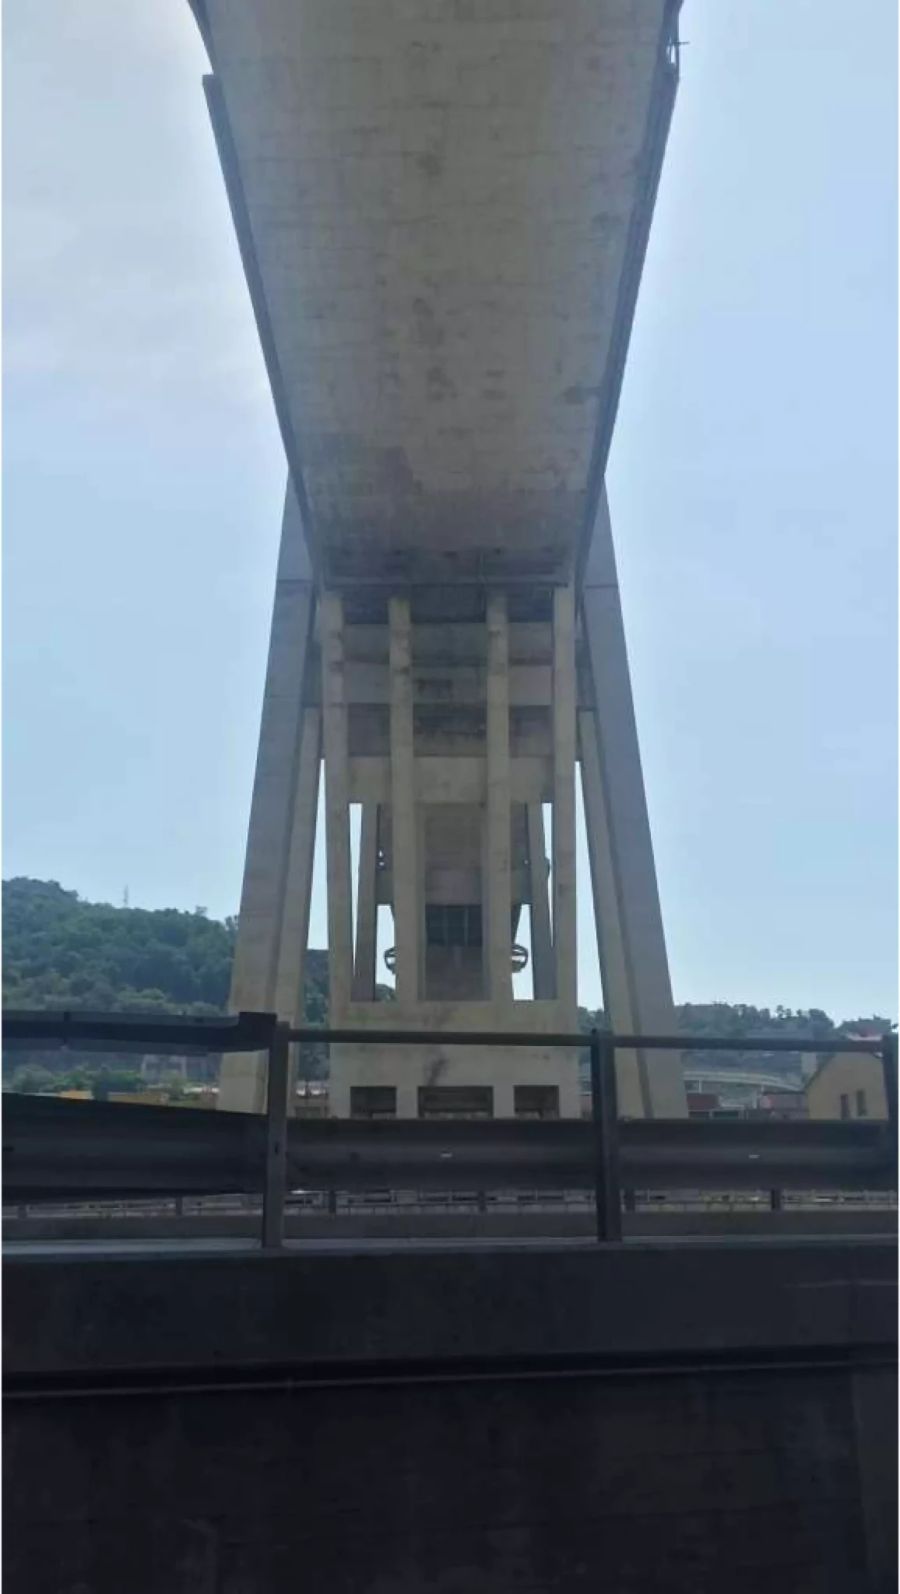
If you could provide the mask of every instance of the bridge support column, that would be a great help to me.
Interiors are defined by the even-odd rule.
[[[417,1062],[416,1099],[443,1114],[458,1087],[464,1112],[480,1112],[489,1087],[512,1085],[514,1111],[537,1112],[550,1074],[577,1112],[577,1069],[545,1054],[525,1074],[522,1058],[448,1057],[439,1032],[519,1025],[533,1035],[574,1028],[577,1020],[575,775],[577,718],[576,611],[585,637],[585,789],[607,1005],[615,1023],[627,1029],[672,1028],[672,1008],[606,511],[601,507],[583,598],[582,561],[610,440],[677,76],[676,0],[643,0],[640,6],[562,0],[504,8],[506,49],[479,53],[477,6],[448,7],[433,40],[426,1],[381,8],[362,41],[358,6],[270,0],[259,6],[192,0],[214,69],[205,86],[283,443],[315,559],[323,665],[320,697],[302,697],[313,589],[279,585],[232,999],[237,1006],[289,1002],[302,954],[291,947],[305,920],[293,882],[307,877],[305,844],[292,876],[289,837],[313,788],[296,784],[306,736],[302,709],[319,708],[325,759],[331,1021],[422,1027],[439,1038]],[[395,71],[413,38],[429,37],[429,103],[450,147],[473,119],[458,91],[474,61],[496,137],[479,140],[479,183],[463,194],[450,161],[428,159],[428,176],[396,153],[422,143],[421,73]],[[387,1089],[408,1106],[415,1070],[376,1050],[332,1073],[333,1103],[342,1112],[352,1088],[362,1109],[381,1115]],[[641,1111],[684,1110],[677,1061],[626,1059]],[[396,994],[388,1019],[375,998],[373,921],[382,905],[394,910]],[[354,969],[349,805],[375,806],[378,831],[372,896],[372,817],[366,818]],[[416,211],[426,181],[429,211],[423,247],[385,248],[400,213]],[[535,999],[526,1002],[512,974],[524,963],[515,938],[522,911],[532,912]],[[530,102],[552,102],[558,149],[534,162]],[[228,1064],[222,1102],[258,1100],[258,1070],[241,1079]],[[552,805],[552,916],[547,909],[540,807]],[[484,192],[509,196],[508,226],[481,226]],[[590,180],[568,180],[566,151],[594,150]],[[321,140],[309,106],[320,103],[348,138]],[[535,10],[553,19],[554,44],[534,46]],[[521,280],[523,225],[534,270]],[[338,218],[339,226],[304,227],[307,216]],[[363,138],[366,170],[346,152]],[[530,161],[527,196],[518,178]]]
[[[353,962],[352,947],[352,899],[348,767],[348,722],[345,674],[344,609],[342,597],[334,592],[324,592],[320,605],[323,723],[325,758],[326,849],[328,882],[327,905],[329,968],[330,1020],[334,1026],[345,1023],[351,995]]]
[[[486,964],[485,972],[488,997],[498,1013],[498,1027],[502,1027],[502,1015],[512,1003],[511,886],[510,874],[511,822],[509,675],[507,604],[505,594],[491,593],[487,601],[486,823],[483,871],[486,918],[485,932]]]
[[[379,822],[380,809],[377,803],[366,803],[362,809],[359,848],[355,952],[353,980],[353,1000],[373,1001],[375,997],[377,943],[377,874]]]
[[[336,1048],[332,1060],[331,1111],[386,1113],[491,1111],[535,1113],[579,1111],[576,1060],[539,1047],[492,1056],[440,1046],[441,1029],[516,1029],[551,1033],[577,1025],[575,769],[580,758],[599,955],[607,1012],[619,1033],[674,1033],[675,1025],[605,500],[598,519],[581,597],[580,675],[576,673],[575,588],[560,585],[543,594],[543,621],[510,621],[510,594],[492,588],[477,621],[454,619],[454,597],[438,620],[417,618],[410,591],[391,594],[377,624],[346,615],[343,595],[328,589],[318,598],[321,677],[309,666],[315,601],[293,499],[286,511],[231,1001],[233,1008],[275,1009],[280,1018],[300,1022],[320,765],[324,748],[331,1022],[338,1026],[393,1024],[434,1031],[435,1044],[426,1048]],[[679,1057],[622,1054],[618,1066],[621,1109],[627,1115],[683,1116],[685,1108]],[[265,1059],[236,1058],[222,1066],[220,1104],[234,1109],[261,1110],[265,1102]],[[396,1002],[376,1003],[378,903],[389,904],[394,915]],[[513,996],[512,960],[516,921],[525,909],[532,920],[533,1000]],[[355,955],[352,930],[350,800],[362,804]],[[552,806],[552,921],[548,899],[543,804]]]
[[[580,1110],[577,1055],[540,1044],[540,1034],[575,1029],[577,1019],[575,971],[575,654],[573,590],[544,586],[523,600],[497,584],[480,593],[469,588],[356,594],[344,632],[349,719],[349,788],[363,803],[357,919],[357,963],[351,1003],[334,1022],[431,1032],[434,1042],[334,1047],[331,1060],[331,1111],[374,1116],[577,1116]],[[371,965],[377,903],[392,908],[395,943],[387,965],[395,974],[395,1001],[379,1003]],[[513,991],[513,937],[521,912],[532,912],[535,971],[533,999]],[[534,1034],[535,1047],[456,1047],[441,1042],[445,1030],[511,1030]],[[555,933],[551,931],[542,807],[545,801],[560,812],[553,829]],[[379,810],[377,843],[369,813]],[[326,774],[330,755],[326,705]],[[510,619],[513,603],[526,618]]]
[[[548,890],[548,870],[542,806],[538,801],[525,804],[529,876],[531,949],[534,997],[540,1000],[551,1000],[555,994],[555,981]]]
[[[320,718],[318,706],[308,704],[306,674],[315,608],[315,596],[298,505],[289,482],[286,495],[255,778],[229,1002],[230,1010],[276,1011],[281,1019],[294,1023],[301,1018],[320,761]],[[218,1105],[225,1110],[263,1112],[266,1101],[267,1054],[233,1054],[222,1059]]]
[[[421,922],[419,880],[422,845],[416,801],[410,604],[408,596],[391,597],[389,605],[390,745],[390,771],[396,988],[398,1003],[411,1005],[419,999]]]
[[[612,1028],[619,1033],[675,1034],[676,1025],[639,750],[607,498],[604,489],[593,531],[581,600],[584,653],[592,703],[579,714],[579,737],[584,803],[604,1003]],[[623,1054],[617,1063],[622,1114],[681,1118],[687,1113],[679,1053]]]
[[[575,684],[574,596],[572,587],[558,587],[553,593],[552,654],[553,799],[552,851],[553,934],[557,999],[575,1014],[577,1008],[576,871],[575,806]]]

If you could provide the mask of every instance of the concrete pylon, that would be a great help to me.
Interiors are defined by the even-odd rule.
[[[290,1023],[302,1023],[304,978],[309,919],[321,755],[321,712],[317,701],[311,701],[306,681],[315,616],[316,601],[299,508],[289,481],[286,494],[256,768],[253,789],[239,918],[229,1004],[231,1011],[273,1011]],[[263,1111],[266,1099],[266,1054],[235,1054],[224,1057],[220,1073],[219,1106],[227,1110]]]
[[[675,1033],[675,1020],[633,707],[607,502],[603,493],[579,596],[572,584],[522,598],[501,589],[443,596],[436,611],[415,588],[359,601],[331,589],[316,599],[295,498],[287,497],[231,999],[232,1008],[274,1008],[284,1019],[301,1021],[320,760],[324,752],[331,1022],[339,1027],[432,1029],[434,1045],[335,1047],[331,1061],[330,1107],[338,1116],[577,1115],[581,1108],[576,1056],[541,1044],[539,1036],[577,1027],[575,779],[580,764],[600,967],[607,1013],[618,1033]],[[635,1052],[619,1057],[620,1107],[627,1116],[683,1116],[686,1107],[678,1054]],[[224,1108],[259,1111],[265,1100],[263,1059],[228,1058],[219,1099]],[[529,1030],[536,1045],[485,1050],[442,1045],[442,1031]],[[532,995],[514,996],[515,928],[526,909],[531,922]],[[378,906],[391,909],[394,945],[380,950],[396,980],[393,1001],[378,1001]],[[352,806],[361,810],[354,939],[350,831]],[[550,860],[546,858],[545,809],[550,827]]]
[[[339,1116],[578,1116],[581,1107],[577,1055],[542,1043],[541,1036],[577,1026],[575,947],[575,654],[573,589],[565,586],[522,597],[494,584],[441,591],[411,585],[361,597],[362,589],[324,593],[321,606],[321,693],[328,802],[330,1002],[333,1025],[371,1030],[374,1042],[331,1049],[330,1109]],[[395,982],[392,1001],[378,1000],[374,980],[379,905],[390,908],[394,944],[379,949]],[[534,1034],[534,1046],[469,1047],[443,1043],[442,1033],[469,1030]],[[361,808],[354,956],[347,905],[350,807]],[[514,936],[522,912],[532,914],[533,994],[516,996],[513,975],[526,959]],[[433,1044],[378,1044],[378,1030],[431,1031]],[[542,808],[552,811],[551,922]]]
[[[606,488],[602,489],[581,592],[582,678],[586,695],[578,716],[579,753],[601,977],[606,1011],[613,1031],[624,1034],[675,1034],[676,1022],[639,749]],[[686,1102],[679,1052],[622,1052],[617,1056],[620,1110],[626,1116],[685,1116]]]
[[[577,1057],[539,1039],[577,1027],[575,791],[580,750],[607,1007],[620,1029],[672,1029],[671,1002],[607,520],[601,508],[586,579],[582,568],[606,464],[649,226],[678,78],[677,0],[512,0],[499,23],[490,6],[431,0],[379,6],[348,0],[192,0],[211,62],[206,94],[292,484],[288,494],[231,1003],[299,1017],[320,761],[324,759],[331,1023],[345,1027],[428,1030],[434,1044],[334,1049],[330,1107],[338,1114],[575,1116],[581,1109]],[[683,1111],[676,1066],[635,1057],[621,1066],[625,1111]],[[232,1059],[223,1070],[223,1106],[262,1105],[259,1062]],[[459,1030],[526,1032],[536,1044],[488,1051],[443,1045],[440,1035]],[[524,912],[531,921],[533,991],[523,998],[514,977],[526,958],[515,937]],[[355,929],[351,834],[354,807],[361,810]],[[392,1001],[378,1001],[378,961],[385,956],[396,987]],[[377,946],[388,908],[394,945]]]

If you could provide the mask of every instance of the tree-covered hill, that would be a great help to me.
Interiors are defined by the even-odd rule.
[[[88,902],[55,882],[16,878],[3,883],[3,1003],[5,1007],[213,1014],[226,1008],[237,920],[215,921],[200,908],[192,912],[119,907]],[[677,1009],[678,1030],[684,1035],[722,1035],[736,1039],[748,1035],[796,1036],[821,1041],[825,1051],[844,1033],[879,1033],[889,1027],[888,1020],[876,1017],[835,1023],[823,1010],[795,1011],[716,1002],[705,1004],[681,1004]],[[307,958],[305,1002],[307,1023],[321,1025],[327,1023],[327,954],[311,949]],[[732,1052],[704,1053],[706,1065],[745,1066],[748,1058]],[[799,1070],[799,1054],[773,1054],[766,1064],[789,1073]],[[581,1010],[582,1026],[605,1025],[604,1013]],[[310,1054],[310,1063],[318,1069],[321,1060]]]
[[[118,907],[85,901],[56,882],[17,878],[3,882],[3,1007],[212,1015],[226,1009],[237,920],[215,921],[200,908],[193,912]],[[306,1019],[312,1025],[327,1022],[327,961],[325,953],[310,950],[306,963]],[[66,1071],[71,1061],[66,1052],[41,1053],[15,1049],[4,1062],[7,1077],[26,1064]],[[310,1072],[318,1072],[323,1061],[310,1050]]]
[[[822,1009],[759,1008],[752,1004],[719,1002],[675,1004],[677,1034],[686,1037],[713,1037],[736,1042],[736,1049],[692,1051],[684,1049],[681,1056],[687,1073],[718,1072],[723,1069],[741,1071],[756,1068],[797,1082],[805,1060],[810,1068],[814,1066],[817,1053],[742,1051],[738,1047],[742,1037],[765,1037],[821,1042],[820,1056],[836,1046],[842,1035],[879,1036],[891,1028],[890,1020],[877,1016],[836,1022]],[[584,1029],[607,1027],[603,1010],[592,1014],[579,1010]]]
[[[54,882],[17,878],[3,883],[3,1002],[6,1007],[202,1013],[218,1013],[226,1004],[234,942],[235,921],[217,922],[200,911],[192,913],[171,909],[156,911],[86,902]]]

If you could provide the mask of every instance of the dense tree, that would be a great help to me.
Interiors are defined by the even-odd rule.
[[[237,924],[236,917],[216,922],[202,908],[191,912],[118,907],[85,901],[56,882],[17,878],[3,882],[3,1006],[9,1008],[213,1015],[226,1009]],[[4,1078],[22,1088],[23,1071],[42,1069],[54,1078],[72,1073],[72,1056],[65,1051],[43,1052],[14,1049],[4,1059]],[[305,999],[306,1021],[314,1026],[327,1023],[327,961],[324,953],[313,950],[308,954]],[[80,1054],[79,1068],[87,1083],[107,1075],[112,1067],[134,1068],[134,1058],[111,1058],[99,1064],[96,1054]],[[304,1070],[313,1076],[325,1069],[323,1050],[310,1047],[303,1059]]]
[[[708,1003],[683,1003],[676,1006],[677,1033],[689,1037],[713,1036],[737,1042],[743,1037],[793,1038],[821,1042],[823,1052],[836,1049],[842,1035],[878,1036],[891,1028],[891,1020],[876,1016],[835,1023],[822,1009],[794,1010],[779,1005],[774,1011],[746,1004],[719,1001]],[[691,1053],[687,1048],[682,1054],[686,1065],[697,1070],[728,1068],[743,1070],[756,1065],[768,1072],[798,1075],[804,1057],[814,1059],[816,1054],[793,1052],[743,1052],[738,1048]],[[608,1027],[603,1009],[594,1013],[580,1009],[581,1025],[585,1030]]]
[[[3,1005],[25,1008],[113,1009],[126,1011],[220,1013],[227,999],[235,929],[199,914],[170,909],[155,911],[85,902],[56,883],[18,878],[3,883]]]

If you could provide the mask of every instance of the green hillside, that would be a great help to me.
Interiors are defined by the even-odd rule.
[[[237,919],[211,920],[204,911],[150,910],[88,902],[53,881],[16,878],[3,883],[3,1003],[5,1007],[211,1014],[226,1010]],[[676,1016],[681,1034],[733,1036],[756,1034],[814,1038],[826,1049],[843,1032],[879,1033],[889,1027],[888,1020],[874,1016],[836,1023],[822,1010],[759,1009],[748,1004],[712,1003],[679,1005]],[[307,959],[305,1002],[307,1023],[321,1025],[327,1022],[327,954],[311,949]],[[39,1059],[16,1051],[5,1065],[6,1075],[28,1062],[39,1062],[57,1072],[71,1065],[66,1053],[50,1053]],[[741,1066],[746,1060],[738,1053],[704,1053],[706,1064]],[[797,1072],[800,1054],[772,1054],[771,1066],[785,1072]],[[603,1013],[580,1010],[583,1028],[606,1024]],[[311,1050],[305,1063],[310,1074],[325,1070],[324,1058]]]
[[[3,882],[3,1007],[211,1015],[226,1010],[237,920],[215,921],[203,911],[149,910],[88,902],[55,882],[18,878]],[[102,1067],[96,1060],[62,1051],[43,1052],[17,1049],[4,1056],[4,1079],[20,1083],[23,1072],[44,1069],[57,1076]],[[305,1002],[307,1022],[321,1026],[327,1021],[327,955],[310,950],[307,960]],[[108,1056],[102,1066],[128,1076],[134,1074],[135,1060],[124,1055],[117,1059]],[[312,1047],[303,1061],[310,1076],[324,1071],[324,1057]]]

